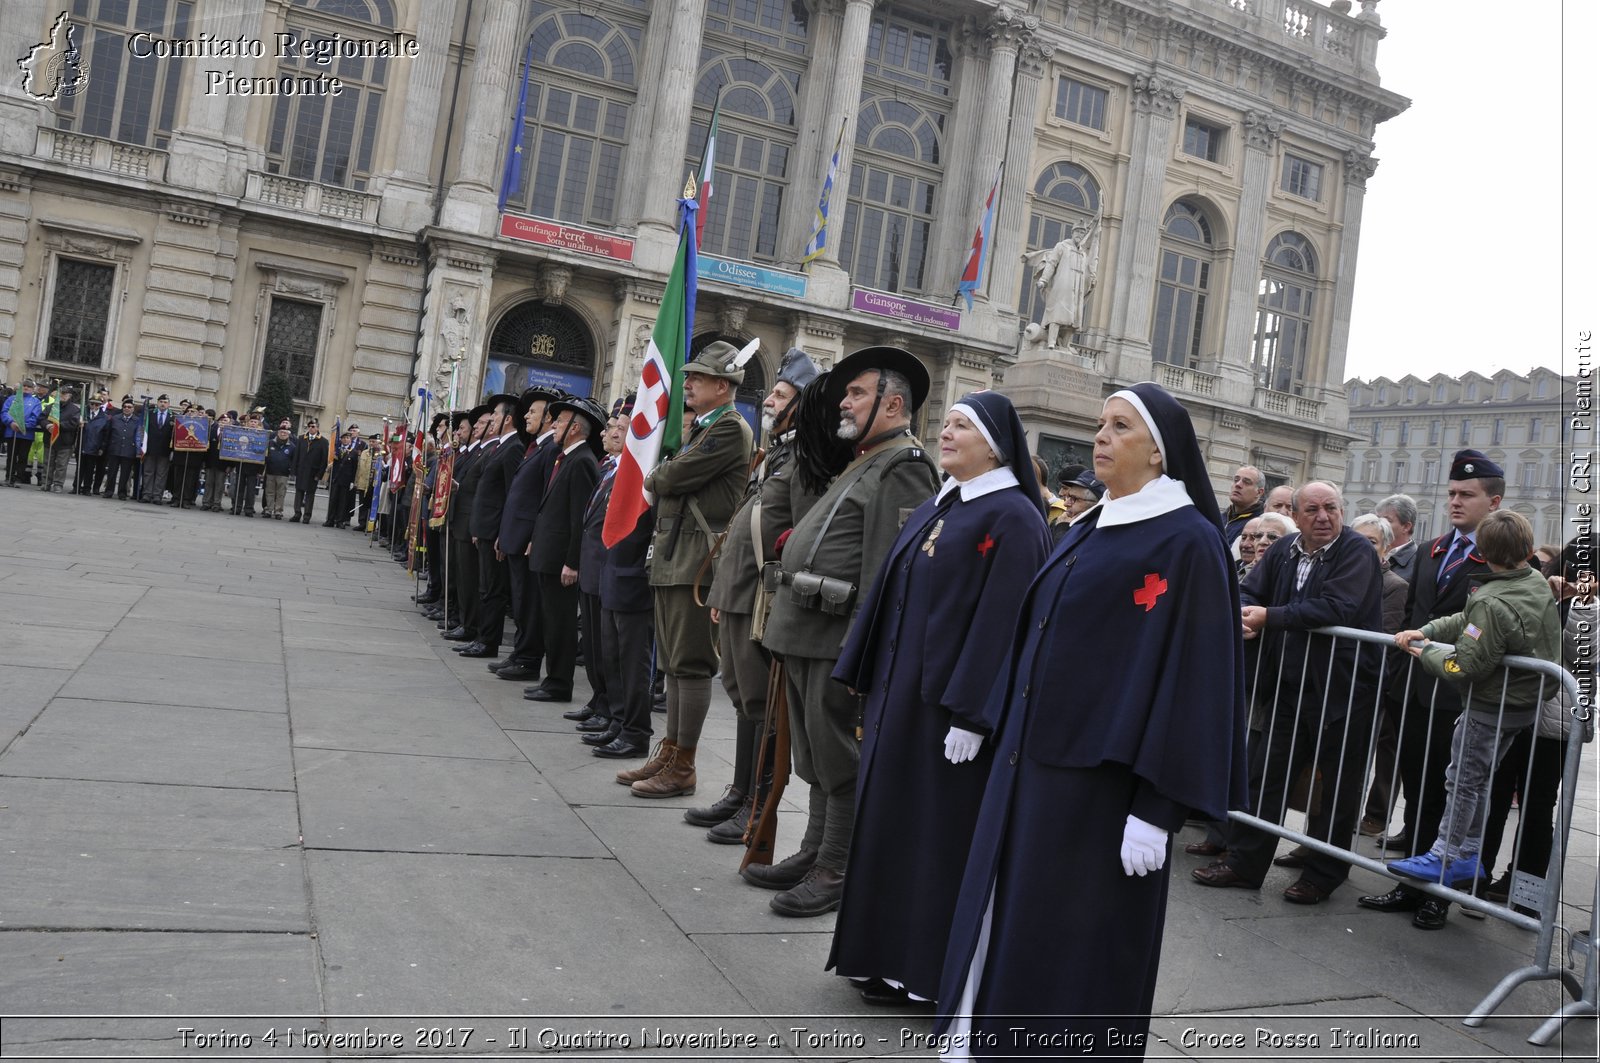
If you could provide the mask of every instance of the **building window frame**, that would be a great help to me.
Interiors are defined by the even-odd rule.
[[[1323,163],[1300,153],[1285,150],[1283,154],[1280,171],[1279,189],[1289,195],[1309,202],[1321,203],[1326,169]]]
[[[114,375],[119,364],[121,346],[116,341],[122,322],[133,253],[144,240],[135,232],[43,218],[39,222],[46,257],[43,267],[44,286],[41,297],[32,362],[46,368],[92,375]],[[89,366],[74,362],[62,362],[48,357],[59,262],[63,258],[111,266],[115,269],[99,365]]]
[[[350,277],[308,262],[263,259],[254,263],[261,276],[257,288],[255,335],[252,344],[252,361],[248,379],[254,394],[266,369],[266,349],[274,299],[313,304],[321,307],[306,396],[295,395],[296,406],[322,408],[329,397],[326,392],[329,343],[337,327],[340,296]]]
[[[1315,330],[1315,313],[1317,306],[1318,263],[1315,249],[1308,238],[1289,229],[1276,235],[1268,245],[1258,283],[1258,303],[1252,346],[1252,367],[1257,387],[1297,394],[1305,385],[1313,353],[1311,343]],[[1379,403],[1388,403],[1387,386],[1379,390]]]
[[[1051,108],[1052,119],[1057,122],[1102,133],[1107,133],[1111,94],[1110,86],[1087,80],[1077,73],[1062,73],[1057,77],[1055,98]]]
[[[1209,282],[1215,272],[1217,248],[1216,224],[1205,205],[1186,197],[1174,201],[1164,215],[1158,250],[1155,302],[1151,318],[1152,361],[1197,369],[1202,358],[1208,329],[1213,326],[1205,311],[1213,289]]]
[[[1225,168],[1229,162],[1229,127],[1226,123],[1195,112],[1188,112],[1185,116],[1178,147],[1183,157]]]
[[[104,17],[106,4],[95,5],[96,17],[89,16],[90,0],[73,0],[70,16],[81,65],[67,65],[61,72],[65,84],[87,75],[82,91],[61,94],[54,104],[56,129],[164,151],[177,124],[177,107],[185,88],[185,59],[137,54],[128,46],[136,33],[148,33],[155,38],[186,40],[195,36],[196,0],[182,0],[162,5],[157,21],[154,4],[125,4],[121,23]],[[130,81],[138,69],[141,84],[130,88]],[[107,85],[114,86],[108,99],[103,98]]]

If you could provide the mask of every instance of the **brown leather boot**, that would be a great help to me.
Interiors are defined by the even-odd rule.
[[[656,747],[647,761],[638,768],[618,772],[614,780],[621,785],[629,786],[641,780],[650,778],[662,771],[672,759],[677,747],[673,740],[663,739]]]
[[[672,758],[660,772],[651,777],[632,783],[631,790],[634,796],[649,798],[660,798],[693,795],[696,785],[695,760],[695,747],[676,746]]]

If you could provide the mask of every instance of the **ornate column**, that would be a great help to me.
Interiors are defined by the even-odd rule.
[[[968,15],[955,30],[954,43],[957,59],[952,95],[956,101],[945,143],[946,168],[941,193],[941,206],[936,217],[931,249],[936,277],[959,274],[971,236],[970,227],[974,222],[969,205],[980,200],[986,189],[974,193],[974,185],[980,181],[975,153],[980,137],[980,116],[987,116],[989,100],[984,95],[989,67],[985,26],[977,19]]]
[[[656,85],[642,85],[642,91],[655,93],[651,151],[639,211],[639,224],[659,226],[673,232],[676,225],[676,201],[681,198],[686,174],[685,157],[706,0],[674,0],[670,36],[660,77]]]
[[[1245,151],[1231,274],[1227,298],[1223,337],[1216,372],[1248,388],[1252,381],[1251,363],[1266,219],[1266,207],[1272,180],[1273,152],[1280,135],[1282,122],[1270,112],[1248,111],[1243,120]]]
[[[812,42],[811,56],[803,81],[799,103],[799,133],[794,151],[790,154],[789,191],[782,213],[778,242],[778,259],[786,265],[799,264],[813,227],[815,211],[839,126],[828,127],[844,10],[843,0],[814,0],[810,5]]]
[[[659,3],[653,5],[645,35],[642,61],[639,65],[636,85],[640,88],[631,109],[618,202],[618,221],[625,226],[636,226],[639,220],[646,182],[653,164],[651,131],[653,126],[657,93],[648,89],[659,84],[672,34],[672,5]]]
[[[1134,118],[1131,137],[1128,177],[1114,277],[1119,281],[1113,292],[1112,335],[1124,350],[1131,349],[1147,355],[1150,347],[1149,324],[1162,216],[1163,187],[1170,151],[1172,127],[1186,88],[1166,75],[1135,75],[1133,80]]]
[[[847,117],[852,119],[840,150],[839,176],[830,207],[828,246],[817,262],[837,267],[839,246],[846,206],[856,130],[854,119],[858,112],[861,96],[866,47],[871,17],[876,0],[847,0],[845,10],[827,122],[825,128],[836,131]]]
[[[1037,120],[1039,92],[1054,47],[1035,38],[1025,42],[1020,50],[1011,110],[1009,137],[1006,146],[1006,167],[994,230],[994,246],[989,285],[989,296],[994,306],[1013,311],[1017,306],[1021,259],[1027,236],[1027,192],[1032,180],[1032,151]]]
[[[183,124],[174,131],[169,149],[167,180],[171,185],[237,196],[244,194],[248,163],[245,143],[241,134],[245,126],[248,101],[232,94],[207,93],[212,72],[249,75],[268,73],[274,61],[201,56],[190,61],[183,91]],[[242,0],[219,9],[207,22],[207,31],[224,40],[272,38],[263,0]]]
[[[1343,394],[1343,384],[1362,214],[1367,183],[1377,169],[1378,160],[1369,153],[1351,150],[1346,152],[1343,160],[1344,176],[1340,240],[1334,287],[1332,324],[1325,363],[1317,373],[1314,366],[1308,366],[1307,380],[1320,380],[1325,388],[1325,399]]]
[[[524,22],[521,5],[508,3],[487,5],[479,30],[455,177],[448,191],[441,219],[444,228],[486,236],[495,232],[499,182],[510,112],[508,104],[512,80],[517,75],[519,43]]]
[[[439,0],[418,6],[415,36],[419,52],[415,58],[393,61],[389,65],[391,88],[402,82],[406,85],[401,127],[406,133],[395,153],[391,179],[383,191],[378,222],[388,227],[414,231],[431,222],[429,203],[437,163],[432,150],[442,112],[443,90],[449,68],[449,54],[457,6],[456,0]],[[407,145],[415,145],[425,150],[408,150]],[[512,76],[520,78],[520,69],[515,69]],[[520,55],[513,64],[520,67]]]

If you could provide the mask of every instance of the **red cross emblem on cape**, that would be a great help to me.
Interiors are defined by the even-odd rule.
[[[1157,599],[1168,590],[1167,581],[1154,572],[1146,575],[1143,586],[1133,592],[1133,600],[1136,605],[1143,605],[1147,613],[1155,607]]]
[[[991,535],[986,534],[982,541],[977,544],[977,550],[982,556],[986,558],[988,552],[996,546],[996,544]]]

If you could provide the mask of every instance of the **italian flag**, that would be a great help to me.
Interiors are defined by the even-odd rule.
[[[696,242],[694,217],[697,210],[692,178],[684,199],[680,201],[680,244],[641,371],[634,407],[618,466],[601,538],[608,549],[629,535],[654,502],[654,496],[644,488],[644,477],[659,464],[662,454],[674,452],[681,443],[683,398],[682,372],[689,341],[689,330],[694,319],[697,290]]]

